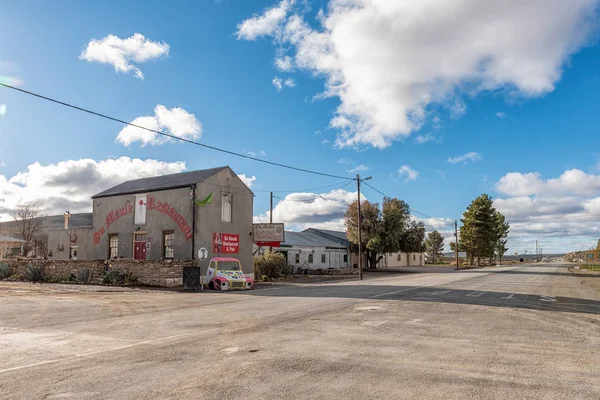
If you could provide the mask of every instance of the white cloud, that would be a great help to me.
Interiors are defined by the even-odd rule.
[[[403,165],[398,169],[397,173],[399,178],[405,177],[404,182],[409,182],[414,181],[416,180],[418,176],[418,172],[410,167],[409,165]]]
[[[272,83],[278,92],[279,91],[280,91],[284,86],[292,88],[296,86],[296,84],[294,80],[290,78],[285,79],[285,80],[276,76],[272,79]]]
[[[544,179],[539,172],[529,173],[508,173],[499,180],[495,187],[497,191],[505,195],[512,196],[545,195],[557,195],[562,196],[570,194],[581,196],[590,196],[596,194],[600,191],[600,175],[590,174],[584,172],[578,169],[572,169],[563,172],[558,178]]]
[[[238,174],[238,176],[244,183],[250,189],[256,180],[256,176],[251,176],[251,177],[244,174]]]
[[[267,153],[263,150],[262,150],[257,153],[258,152],[248,151],[246,152],[247,154],[254,158],[261,157],[266,157],[267,155]]]
[[[598,195],[600,188],[600,176],[586,173],[579,170],[566,170],[557,178],[544,179],[540,173],[508,173],[495,184],[496,191],[509,197],[494,199],[494,206],[506,216],[511,225],[509,240],[511,251],[519,251],[522,255],[526,249],[533,253],[535,240],[540,241],[547,252],[560,253],[578,249],[585,250],[589,241],[596,241],[600,234],[600,199]]]
[[[202,124],[198,121],[194,115],[181,108],[176,108],[168,109],[162,105],[157,105],[154,110],[155,116],[143,116],[137,118],[130,123],[158,131],[165,131],[170,134],[190,140],[195,140],[201,137],[202,133]],[[128,146],[137,141],[141,142],[142,146],[149,145],[159,145],[176,140],[156,133],[128,125],[119,132],[116,141],[126,146]]]
[[[343,217],[348,207],[348,205],[357,200],[357,192],[348,192],[342,189],[338,189],[325,194],[305,193],[295,193],[289,194],[274,207],[273,214],[273,222],[282,222],[286,224],[286,229],[297,230],[301,230],[310,227],[315,227],[327,229],[344,230],[344,221]],[[253,218],[255,222],[269,222],[269,212],[267,211]],[[361,200],[366,199],[361,193]]]
[[[280,91],[282,89],[283,85],[282,79],[276,76],[276,77],[273,78],[272,83],[276,89],[278,91]]]
[[[430,134],[426,134],[428,135],[419,135],[415,138],[415,142],[419,144],[422,144],[435,140],[435,137],[432,135]]]
[[[379,0],[329,0],[326,8],[317,15],[316,27],[308,23],[301,11],[291,13],[291,2],[285,0],[260,15],[256,15],[238,25],[238,38],[250,40],[267,35],[274,37],[276,47],[287,49],[296,68],[325,79],[324,92],[317,98],[338,97],[341,102],[329,125],[340,130],[337,146],[357,146],[365,144],[382,148],[420,128],[434,106],[445,107],[455,118],[466,111],[464,98],[481,92],[502,89],[510,96],[534,97],[543,95],[553,90],[569,57],[585,45],[594,29],[596,0],[538,0],[507,2],[498,1],[446,0],[403,1]]]
[[[324,138],[321,142],[322,145],[327,144],[331,141],[330,140],[325,138],[325,140]]]
[[[363,164],[359,165],[358,165],[351,169],[346,171],[348,173],[352,173],[368,171],[369,169],[369,167]]]
[[[238,39],[249,40],[254,40],[259,37],[269,35],[273,35],[281,25],[294,2],[294,0],[284,0],[275,6],[266,10],[260,15],[255,14],[250,18],[237,25],[238,30],[237,33]]]
[[[119,158],[97,161],[90,159],[67,160],[54,164],[43,165],[36,163],[29,165],[26,170],[9,177],[0,174],[0,221],[6,221],[11,219],[8,212],[24,202],[38,202],[45,213],[52,214],[61,214],[66,210],[73,212],[90,212],[92,203],[89,197],[126,180],[181,172],[186,169],[186,164],[182,162],[166,162],[150,159],[143,160],[126,157]]]
[[[133,73],[135,77],[143,80],[144,76],[142,72],[134,63],[141,63],[169,55],[169,45],[163,42],[154,42],[145,38],[142,34],[136,33],[132,37],[123,39],[111,34],[102,39],[94,39],[89,42],[86,48],[78,58],[91,62],[96,62],[113,65],[116,72],[127,73]]]
[[[506,113],[504,112],[496,112],[496,116],[499,118],[504,118],[506,115]]]
[[[341,158],[336,161],[339,164],[347,165],[352,163],[352,160],[351,160],[347,158]]]
[[[287,72],[291,71],[293,68],[293,62],[290,56],[282,56],[284,57],[276,58],[275,61],[275,65],[280,71]]]
[[[481,154],[474,152],[470,152],[463,155],[449,158],[448,161],[449,163],[454,164],[464,162],[465,164],[469,162],[475,162],[481,160],[482,158]]]
[[[7,164],[6,163],[2,161],[1,163],[0,161],[0,167],[7,167]]]

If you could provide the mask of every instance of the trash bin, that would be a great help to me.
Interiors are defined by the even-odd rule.
[[[200,288],[200,267],[183,267],[183,289],[187,291],[198,291]]]

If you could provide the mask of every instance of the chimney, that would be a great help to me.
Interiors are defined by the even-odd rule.
[[[64,218],[64,229],[67,230],[69,229],[69,223],[70,213],[71,212],[67,211],[63,214]]]

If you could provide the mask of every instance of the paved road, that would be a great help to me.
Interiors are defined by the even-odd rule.
[[[309,399],[429,398],[484,399],[493,398],[600,399],[600,277],[570,276],[565,265],[543,265],[455,272],[396,275],[377,275],[375,279],[299,285],[275,285],[244,293],[215,293],[193,294],[159,291],[103,288],[65,285],[0,284],[0,399],[137,399],[141,398],[264,399],[296,398]]]

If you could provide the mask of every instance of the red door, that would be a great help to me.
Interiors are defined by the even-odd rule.
[[[134,259],[137,260],[145,260],[146,258],[146,245],[145,234],[135,234],[134,241]]]

